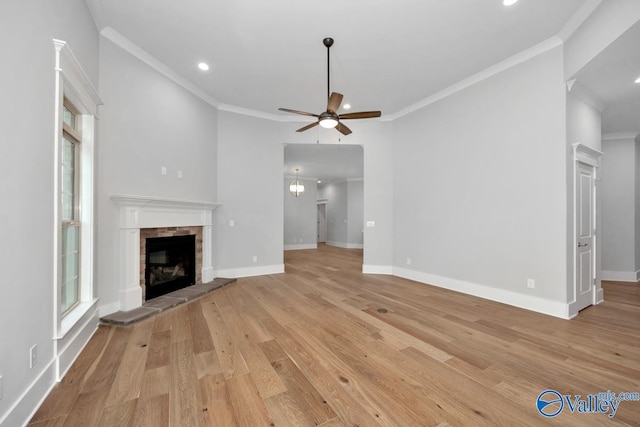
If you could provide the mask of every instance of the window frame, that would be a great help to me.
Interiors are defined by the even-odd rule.
[[[77,253],[76,266],[76,273],[77,277],[76,286],[76,301],[64,310],[62,306],[65,302],[62,299],[62,288],[65,287],[68,277],[65,277],[65,268],[63,263],[61,267],[61,271],[60,290],[61,294],[60,309],[60,314],[63,319],[77,307],[83,299],[83,295],[87,291],[83,291],[82,276],[82,263],[83,265],[81,206],[82,191],[81,182],[82,171],[80,157],[81,159],[82,127],[81,129],[82,115],[80,112],[67,97],[63,97],[63,113],[61,116],[62,123],[63,145],[62,149],[64,150],[64,140],[69,141],[73,146],[73,150],[74,154],[73,159],[73,197],[72,220],[62,218],[60,225],[61,227],[61,239],[65,238],[65,229],[73,228],[77,228],[77,236],[76,249]],[[74,116],[74,127],[68,124],[64,119],[64,110],[66,107]],[[61,250],[60,257],[62,261],[68,254]],[[61,210],[63,205],[62,188],[61,186],[60,196]]]
[[[102,104],[97,92],[70,48],[65,41],[53,39],[55,55],[54,161],[53,188],[54,192],[53,223],[54,234],[53,239],[53,333],[58,362],[57,375],[59,379],[69,366],[66,354],[75,345],[73,341],[93,329],[98,320],[98,302],[94,279],[95,237],[95,149],[98,106]],[[78,248],[79,258],[78,273],[79,291],[77,304],[63,312],[62,307],[62,260],[63,218],[61,193],[64,138],[68,135],[77,140],[74,163],[76,168],[75,195],[78,199],[75,205],[73,224],[79,226]],[[73,105],[76,116],[74,128],[64,124],[64,111],[65,103]]]

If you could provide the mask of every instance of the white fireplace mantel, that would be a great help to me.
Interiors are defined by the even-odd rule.
[[[206,283],[214,279],[214,271],[212,263],[213,245],[213,211],[221,205],[211,202],[190,201],[130,195],[115,195],[110,198],[120,207],[119,224],[119,238],[120,260],[119,274],[120,288],[120,310],[130,310],[142,306],[142,289],[140,285],[140,228],[203,226],[202,259],[202,281]]]

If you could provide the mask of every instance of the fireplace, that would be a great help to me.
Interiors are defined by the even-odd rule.
[[[199,202],[126,195],[115,195],[110,198],[119,206],[119,252],[120,256],[119,269],[120,302],[112,310],[131,310],[141,306],[144,301],[152,298],[152,294],[146,297],[146,242],[148,238],[195,235],[195,279],[194,283],[205,283],[214,279],[214,271],[212,263],[213,246],[213,211],[220,205],[210,202]],[[154,261],[161,261],[160,255],[154,255]],[[169,267],[163,266],[163,273]]]
[[[186,287],[196,283],[196,235],[191,235],[179,236],[147,238],[145,242],[145,300],[149,300]]]

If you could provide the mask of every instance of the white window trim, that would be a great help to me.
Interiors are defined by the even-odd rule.
[[[55,203],[54,208],[54,293],[54,339],[64,339],[67,335],[91,309],[97,306],[94,285],[94,246],[95,234],[94,211],[95,207],[94,198],[95,121],[97,117],[97,107],[101,102],[97,92],[66,42],[54,39],[55,55],[55,116],[54,157],[55,161],[54,184]],[[79,303],[69,312],[63,318],[61,314],[60,289],[61,275],[61,207],[60,200],[61,168],[60,164],[63,132],[62,117],[64,96],[82,113],[77,118],[81,120],[82,138],[80,142],[79,159],[81,173],[79,181],[81,234],[80,295]]]

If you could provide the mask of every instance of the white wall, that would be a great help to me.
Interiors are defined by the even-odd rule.
[[[24,0],[16,2],[3,2],[0,23],[4,37],[1,50],[3,65],[0,69],[1,92],[5,101],[0,104],[0,124],[5,133],[4,143],[3,183],[0,187],[0,220],[5,225],[0,233],[0,255],[3,287],[11,296],[0,299],[0,373],[3,377],[3,397],[0,401],[0,425],[17,426],[27,421],[55,380],[53,337],[53,267],[54,261],[53,238],[54,231],[53,214],[55,193],[53,188],[54,160],[55,51],[52,40],[56,38],[66,41],[94,85],[98,85],[97,63],[98,35],[83,0],[49,1]],[[29,368],[29,348],[37,344],[38,359],[35,368]]]
[[[289,183],[296,178],[288,176],[284,178],[284,250],[299,249],[311,249],[317,247],[317,201],[318,197],[317,184],[316,180],[300,178],[305,187],[304,195],[297,197],[292,196],[289,190]]]
[[[394,126],[394,272],[410,277],[547,312],[560,311],[567,299],[566,275],[567,271],[566,239],[567,231],[565,88],[563,80],[563,52],[560,46],[395,121]],[[527,289],[527,279],[535,279],[535,289]]]
[[[114,195],[125,194],[197,201],[215,202],[217,197],[217,110],[102,36],[100,40],[100,91],[104,104],[101,108],[100,139],[97,152],[98,170],[98,257],[97,267],[101,315],[119,309],[118,255],[118,208],[110,198]],[[161,175],[161,166],[167,167],[167,175]],[[182,178],[177,177],[178,171],[182,171]]]
[[[284,214],[283,185],[284,149],[281,123],[220,110],[218,126],[218,202],[223,205],[216,210],[216,250],[214,256],[214,266],[220,277],[230,276],[235,277],[259,274],[269,274],[283,271],[283,222]],[[233,228],[228,224],[231,220],[235,221]]]
[[[636,227],[638,213],[636,209],[637,199],[637,190],[636,186],[638,163],[638,147],[633,138],[619,140],[604,140],[602,144],[603,150],[601,187],[602,191],[602,267],[604,280],[614,280],[635,281],[638,268],[636,261],[636,236],[639,231]]]

